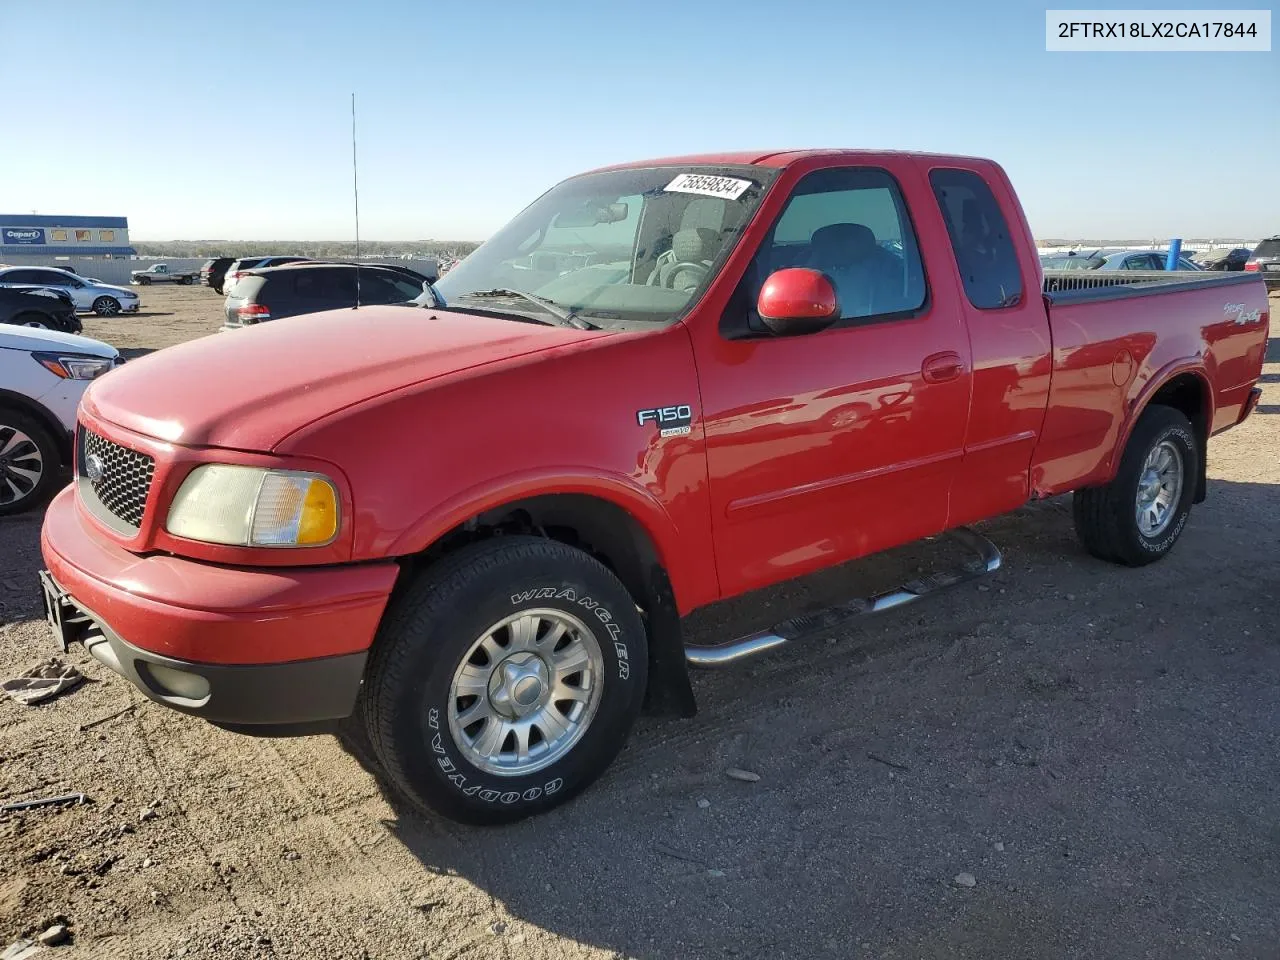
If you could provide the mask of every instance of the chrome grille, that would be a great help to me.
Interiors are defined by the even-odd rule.
[[[82,426],[79,430],[77,465],[78,484],[85,501],[100,517],[103,509],[135,531],[141,525],[156,463],[152,457],[108,440]]]

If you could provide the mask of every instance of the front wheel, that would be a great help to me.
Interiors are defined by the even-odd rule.
[[[644,628],[632,598],[615,576],[590,555],[557,542],[531,537],[502,537],[466,548],[419,575],[387,611],[370,659],[362,705],[368,737],[384,770],[414,805],[462,822],[494,824],[514,821],[549,809],[569,799],[594,781],[617,755],[641,706],[647,675],[647,644]]]
[[[42,502],[51,492],[58,479],[62,466],[62,460],[58,446],[43,424],[22,411],[0,407],[0,516],[18,513]]]
[[[50,326],[49,319],[46,315],[32,312],[20,314],[11,321],[16,325],[20,325],[37,329],[54,329]]]
[[[1078,537],[1089,552],[1098,558],[1129,566],[1140,566],[1159,560],[1172,549],[1187,522],[1195,495],[1199,468],[1198,441],[1187,417],[1174,408],[1156,405],[1143,412],[1130,437],[1115,478],[1106,486],[1076,491],[1072,510]]]
[[[118,300],[110,296],[101,296],[94,301],[92,305],[92,309],[95,314],[99,316],[106,317],[118,315],[121,311],[121,305]]]

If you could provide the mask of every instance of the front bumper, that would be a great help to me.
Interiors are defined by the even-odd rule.
[[[307,568],[234,568],[163,555],[137,556],[107,539],[79,514],[71,486],[57,496],[47,510],[41,540],[47,573],[43,575],[46,609],[61,642],[81,642],[92,655],[157,702],[220,724],[247,726],[309,724],[348,716],[355,706],[368,650],[399,570],[394,563]]]

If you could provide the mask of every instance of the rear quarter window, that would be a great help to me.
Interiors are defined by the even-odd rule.
[[[1023,294],[1023,283],[1015,249],[1006,220],[990,188],[981,176],[969,170],[938,168],[929,173],[930,182],[945,221],[956,262],[967,297],[972,305],[980,309],[995,309],[1020,304]]]

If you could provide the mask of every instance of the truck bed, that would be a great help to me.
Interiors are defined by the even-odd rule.
[[[1207,436],[1233,426],[1239,420],[1261,370],[1266,345],[1269,309],[1264,285],[1257,276],[1240,273],[1117,272],[1046,271],[1044,285],[1053,349],[1051,388],[1043,429],[1032,465],[1032,488],[1042,497],[1108,481],[1132,423],[1129,412],[1142,407],[1153,389],[1185,371],[1184,388],[1203,390],[1210,412],[1201,432]]]

